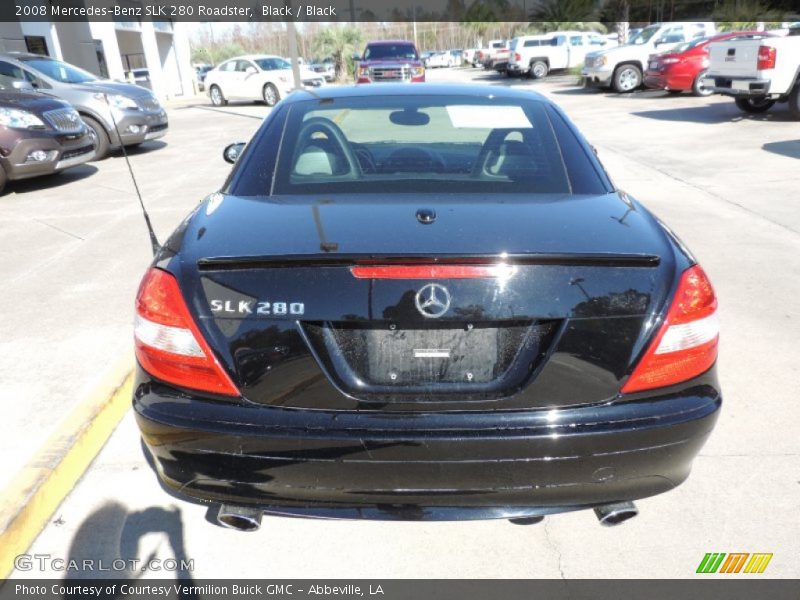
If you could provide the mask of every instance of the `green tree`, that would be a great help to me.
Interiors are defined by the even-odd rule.
[[[714,11],[712,15],[715,21],[723,22],[725,25],[729,25],[731,30],[754,29],[757,22],[772,21],[779,21],[781,16],[780,12],[771,8],[769,4],[758,0],[727,0],[719,5]],[[725,28],[724,24],[721,28]]]
[[[596,1],[592,0],[544,0],[530,12],[530,17],[532,21],[559,23],[565,24],[591,22],[597,19]]]
[[[334,62],[336,77],[341,80],[347,72],[351,62],[350,58],[351,54],[358,51],[363,40],[361,29],[351,26],[338,27],[332,26],[319,32],[313,44],[315,55],[322,57],[331,57]]]

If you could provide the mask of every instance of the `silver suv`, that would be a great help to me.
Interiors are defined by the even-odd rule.
[[[72,104],[88,127],[96,143],[96,158],[103,158],[110,149],[122,146],[134,146],[165,135],[168,127],[167,114],[151,91],[138,86],[99,79],[94,75],[70,64],[41,55],[11,52],[13,53],[0,53],[0,72],[13,74],[13,78],[29,82],[38,92],[59,98]]]

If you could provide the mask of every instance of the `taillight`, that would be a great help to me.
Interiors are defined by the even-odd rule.
[[[515,62],[520,62],[521,60],[521,56],[519,53],[515,53],[514,56]]]
[[[134,331],[136,356],[141,367],[155,378],[181,387],[205,391],[220,395],[239,396],[239,391],[216,359],[207,343],[197,327],[186,305],[175,277],[161,269],[151,268],[141,282],[136,301],[136,313]]]
[[[508,279],[515,273],[516,269],[513,265],[500,264],[488,265],[381,265],[355,266],[350,268],[352,275],[359,279],[382,279],[397,280],[420,279],[467,279],[490,278]]]
[[[676,384],[700,375],[711,367],[717,359],[719,331],[716,312],[717,302],[711,283],[700,266],[693,266],[682,273],[679,285],[662,326],[621,391],[626,394]]]
[[[775,68],[776,58],[777,51],[775,47],[767,46],[759,46],[758,53],[757,70],[766,70]]]

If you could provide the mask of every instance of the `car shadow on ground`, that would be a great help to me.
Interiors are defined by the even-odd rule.
[[[146,141],[139,145],[126,147],[125,150],[129,156],[135,156],[149,153],[163,148],[167,146],[167,142],[160,140]],[[117,149],[111,153],[111,156],[119,157],[123,156],[122,149]]]
[[[790,158],[800,159],[800,140],[787,140],[783,141],[766,143],[761,146],[763,150]]]
[[[751,114],[742,112],[732,103],[718,103],[700,106],[685,107],[681,108],[677,107],[660,110],[653,110],[634,112],[630,113],[636,116],[663,121],[680,122],[687,122],[703,124],[715,124],[747,120],[769,122],[790,122],[795,120],[789,111],[778,108],[759,114]]]
[[[55,188],[90,177],[98,171],[98,167],[91,164],[83,164],[60,172],[48,175],[15,181],[8,181],[5,193],[25,194],[51,188]]]
[[[180,508],[149,507],[142,510],[131,511],[117,501],[109,501],[86,517],[74,535],[65,561],[64,578],[65,582],[89,579],[122,579],[135,580],[147,574],[152,570],[164,569],[158,573],[160,579],[174,578],[186,585],[194,585],[191,571],[192,565],[185,548],[183,520]],[[193,600],[195,596],[179,595],[180,599]],[[146,545],[141,542],[148,536]]]
[[[554,90],[550,93],[557,95],[597,95],[602,94],[609,95],[608,91],[598,87],[592,86],[584,86],[578,83],[571,84],[566,84],[563,89]]]

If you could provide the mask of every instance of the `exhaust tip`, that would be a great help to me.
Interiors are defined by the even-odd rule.
[[[609,527],[618,525],[638,515],[638,509],[633,502],[621,502],[602,506],[594,508],[594,511],[601,525]]]
[[[544,520],[544,516],[533,516],[531,517],[518,517],[509,519],[509,522],[516,525],[531,525],[540,523]]]
[[[260,529],[261,523],[262,511],[245,507],[221,505],[217,517],[217,521],[221,526],[239,531],[256,531]]]

